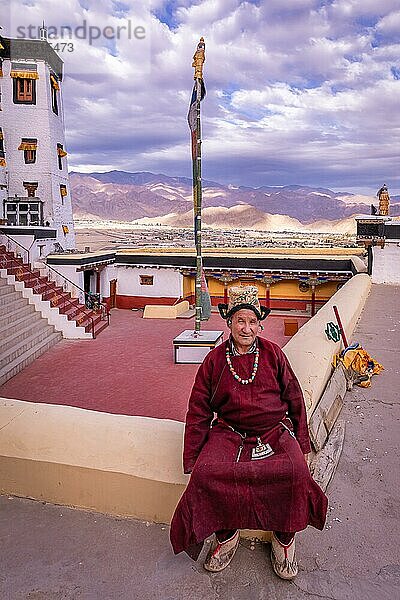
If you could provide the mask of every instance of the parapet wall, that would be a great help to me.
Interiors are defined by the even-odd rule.
[[[145,520],[168,523],[188,478],[183,475],[181,461],[183,434],[183,423],[167,420],[107,414],[70,407],[33,403],[16,400],[0,399],[0,493],[11,494],[113,514],[130,516]],[[360,274],[352,278],[299,332],[284,348],[303,387],[310,415],[330,375],[330,362],[339,345],[328,340],[324,332],[326,323],[334,320],[332,305],[337,304],[349,341],[372,284],[368,275]]]
[[[337,306],[348,343],[352,342],[351,337],[371,288],[371,278],[366,274],[360,273],[349,280],[318,312],[315,316],[302,326],[298,333],[290,339],[283,349],[289,360],[298,378],[303,390],[308,414],[310,417],[331,375],[331,363],[333,355],[339,352],[342,346],[342,341],[335,343],[327,338],[325,331],[327,323],[331,322],[336,323],[333,305]]]

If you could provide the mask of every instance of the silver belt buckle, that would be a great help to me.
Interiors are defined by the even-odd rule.
[[[257,460],[266,458],[274,454],[274,452],[269,443],[264,444],[262,443],[260,438],[258,436],[257,441],[257,446],[255,446],[252,450],[251,456],[251,460]]]

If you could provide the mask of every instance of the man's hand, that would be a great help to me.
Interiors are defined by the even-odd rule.
[[[306,453],[308,454],[304,454],[304,458],[307,465],[309,468],[309,465],[310,453]]]

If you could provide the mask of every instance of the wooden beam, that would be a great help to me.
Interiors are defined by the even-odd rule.
[[[326,387],[320,400],[311,416],[309,423],[309,431],[311,440],[314,448],[317,453],[322,449],[341,411],[347,389],[346,372],[341,362],[334,371]]]
[[[319,485],[324,492],[325,492],[336,470],[343,447],[345,434],[345,420],[340,418],[337,422],[329,437],[329,439],[325,446],[316,456],[311,464],[310,469],[314,479]]]

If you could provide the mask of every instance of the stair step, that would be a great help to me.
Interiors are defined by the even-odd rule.
[[[12,333],[28,325],[33,325],[38,321],[43,319],[40,313],[36,311],[31,311],[19,314],[14,313],[15,318],[8,322],[0,323],[0,337],[1,343],[5,339]]]
[[[12,303],[17,299],[21,297],[21,293],[19,291],[15,291],[15,289],[11,289],[7,294],[4,294],[0,295],[0,306],[2,307]],[[1,307],[0,310],[1,312]]]
[[[28,304],[28,299],[26,298],[20,297],[12,302],[12,303],[5,305],[2,306],[0,312],[0,316],[3,317],[9,314],[13,314],[15,310],[19,309],[19,308]]]
[[[34,313],[35,309],[34,305],[28,304],[24,304],[18,308],[13,311],[11,310],[4,314],[3,311],[0,311],[0,329],[7,324],[14,321],[15,319],[19,319],[22,315],[26,315]],[[15,308],[15,302],[14,305]]]
[[[28,320],[18,326],[15,323],[13,328],[9,328],[7,337],[1,337],[0,350],[0,356],[4,356],[8,353],[10,349],[14,347],[24,340],[25,340],[44,331],[49,328],[54,332],[54,327],[50,326],[44,318],[33,322]]]
[[[45,339],[35,348],[31,348],[7,365],[7,366],[0,370],[0,386],[30,364],[37,358],[53,346],[62,339],[62,333],[56,332],[50,335]]]
[[[31,348],[34,348],[40,346],[41,342],[48,337],[54,333],[53,327],[47,326],[45,330],[36,332],[21,340],[15,345],[10,348],[8,348],[6,354],[2,354],[0,361],[0,373],[3,368]]]
[[[108,320],[103,320],[105,321],[102,321],[95,326],[95,337],[109,325]]]
[[[44,293],[42,293],[42,299],[45,300],[49,300],[55,296],[60,296],[66,293],[58,286],[54,286],[56,287],[46,289]]]
[[[8,294],[15,291],[15,289],[13,285],[7,283],[7,281],[3,279],[0,280],[1,281],[5,281],[5,284],[1,285],[0,283],[0,297]]]

